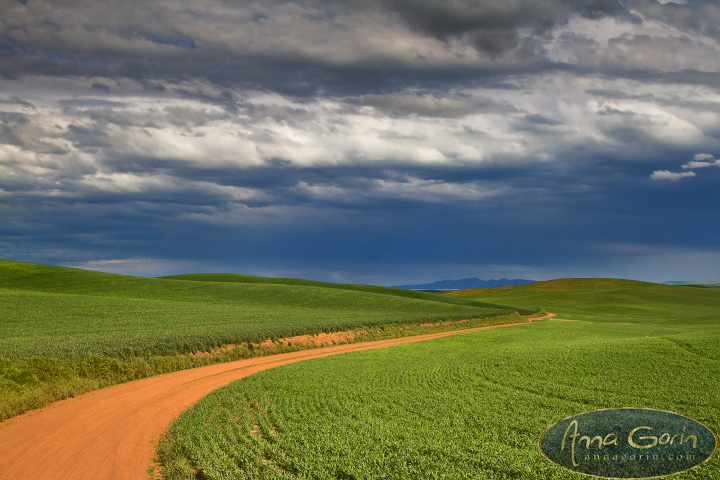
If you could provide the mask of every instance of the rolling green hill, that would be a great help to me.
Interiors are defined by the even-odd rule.
[[[599,322],[649,322],[668,325],[682,324],[717,325],[720,302],[720,287],[678,286],[617,279],[587,278],[554,280],[515,287],[461,290],[443,293],[447,297],[471,299],[480,301],[504,303],[521,306],[539,306],[562,317]]]
[[[413,334],[402,326],[473,318],[474,324],[523,321],[516,313],[511,319],[503,316],[517,311],[526,315],[538,309],[516,309],[463,298],[455,298],[383,287],[335,284],[292,279],[278,279],[226,274],[205,274],[163,278],[143,278],[52,266],[0,260],[0,420],[53,401],[112,384],[199,365],[270,353],[276,349],[300,349],[308,346],[279,344],[270,348],[255,348],[261,342],[300,335],[351,330],[367,330],[371,332],[366,338]],[[191,356],[195,351],[209,352],[226,345],[236,346],[211,356]],[[421,327],[417,330],[454,327]]]
[[[437,340],[309,361],[268,370],[243,379],[210,394],[184,413],[173,425],[161,448],[165,477],[172,480],[204,478],[271,479],[314,478],[392,479],[425,478],[515,480],[569,480],[585,478],[546,461],[538,447],[539,436],[553,423],[577,413],[606,408],[634,407],[666,410],[690,416],[719,433],[720,387],[720,288],[676,287],[613,279],[568,279],[515,287],[452,292],[447,296],[543,307],[569,321],[539,321],[530,325],[464,334]],[[716,454],[709,463],[672,478],[714,480],[720,477],[720,460]]]
[[[192,274],[160,277],[165,279],[210,282],[240,283],[274,285],[290,285],[334,289],[355,291],[439,302],[443,302],[455,304],[488,307],[497,307],[501,309],[509,308],[503,305],[494,305],[460,297],[448,297],[427,292],[380,286],[333,283],[301,279],[264,277],[236,274],[208,273],[210,274]],[[536,310],[531,307],[528,312],[532,313]]]
[[[0,351],[5,358],[27,358],[34,355],[62,358],[77,358],[89,355],[101,355],[119,358],[153,355],[167,355],[205,350],[229,343],[260,342],[267,339],[387,324],[472,318],[508,313],[516,309],[460,298],[453,298],[381,287],[342,285],[291,279],[272,279],[239,275],[195,275],[165,278],[146,278],[0,260],[0,296],[2,319],[0,326]]]

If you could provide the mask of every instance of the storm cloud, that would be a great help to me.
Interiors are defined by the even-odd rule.
[[[623,276],[651,280],[719,280],[718,212],[709,206],[716,197],[720,154],[720,8],[715,1],[662,2],[654,0],[441,1],[419,0],[226,2],[221,0],[140,2],[0,0],[4,14],[0,22],[0,257],[148,274],[217,270],[387,284],[465,277]],[[649,268],[664,262],[674,269]]]

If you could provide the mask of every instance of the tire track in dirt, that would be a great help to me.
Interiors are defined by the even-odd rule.
[[[148,480],[148,469],[153,463],[157,441],[175,418],[206,394],[233,381],[266,369],[307,359],[427,340],[476,331],[528,324],[541,318],[531,318],[529,323],[504,324],[359,343],[334,346],[242,360],[171,373],[113,386],[54,403],[41,409],[28,412],[0,423],[0,479],[25,480]]]

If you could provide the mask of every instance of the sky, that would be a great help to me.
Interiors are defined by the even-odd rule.
[[[720,282],[720,2],[714,1],[606,0],[347,0],[257,1],[205,0],[106,1],[100,0],[0,0],[0,258],[146,276],[207,272],[228,272],[383,285],[406,284],[467,277],[544,279],[574,277],[611,277],[653,281]]]

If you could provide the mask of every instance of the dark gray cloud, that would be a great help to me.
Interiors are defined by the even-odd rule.
[[[533,133],[539,135],[561,135],[570,131],[566,128],[562,128],[566,125],[561,121],[549,118],[543,115],[535,113],[526,115],[515,122],[515,129],[518,131]]]
[[[101,126],[93,125],[86,127],[70,124],[67,128],[67,134],[63,137],[68,140],[77,148],[82,149],[90,147],[110,147],[110,137]]]
[[[0,114],[0,142],[10,145],[18,146],[22,146],[26,143],[17,135],[23,126],[27,125],[29,121],[25,115],[21,114],[16,114],[4,112]]]
[[[34,105],[32,103],[25,101],[20,98],[16,96],[14,96],[7,98],[0,98],[0,104],[13,105],[17,105],[31,109],[34,109]]]
[[[226,85],[261,85],[289,92],[315,92],[319,89],[359,88],[364,84],[390,89],[396,83],[421,85],[423,79],[447,82],[453,78],[466,82],[479,74],[495,76],[502,72],[548,64],[546,45],[575,18],[640,23],[642,14],[682,27],[695,25],[649,2],[635,4],[611,0],[555,0],[538,3],[515,0],[503,2],[469,0],[439,1],[395,0],[352,3],[327,0],[295,3],[275,1],[252,4],[209,2],[201,7],[162,0],[139,8],[115,8],[103,2],[74,1],[59,6],[56,2],[38,1],[9,7],[0,32],[1,56],[4,74],[14,78],[24,74],[80,75],[111,78],[119,76],[140,80],[149,88],[167,88],[166,82],[178,82],[191,76]],[[106,91],[112,86],[97,80],[90,88]]]
[[[443,1],[435,0],[419,2],[411,0],[397,0],[392,3],[403,18],[414,28],[445,40],[452,38],[465,38],[476,48],[492,57],[520,47],[523,41],[522,34],[532,37],[543,37],[557,27],[565,25],[571,17],[578,15],[590,19],[609,17],[641,24],[642,19],[617,0],[561,0],[541,2],[528,2],[520,0],[512,0],[503,2],[468,0]]]
[[[98,82],[96,82],[91,85],[92,90],[93,89],[108,92],[110,91],[111,87],[105,84]]]
[[[507,102],[503,103],[486,97],[477,98],[449,97],[439,97],[431,93],[418,94],[394,93],[382,95],[372,94],[362,96],[363,103],[389,113],[395,116],[403,117],[409,115],[415,115],[433,117],[458,118],[472,114],[485,113],[511,113],[516,112],[517,108]]]

